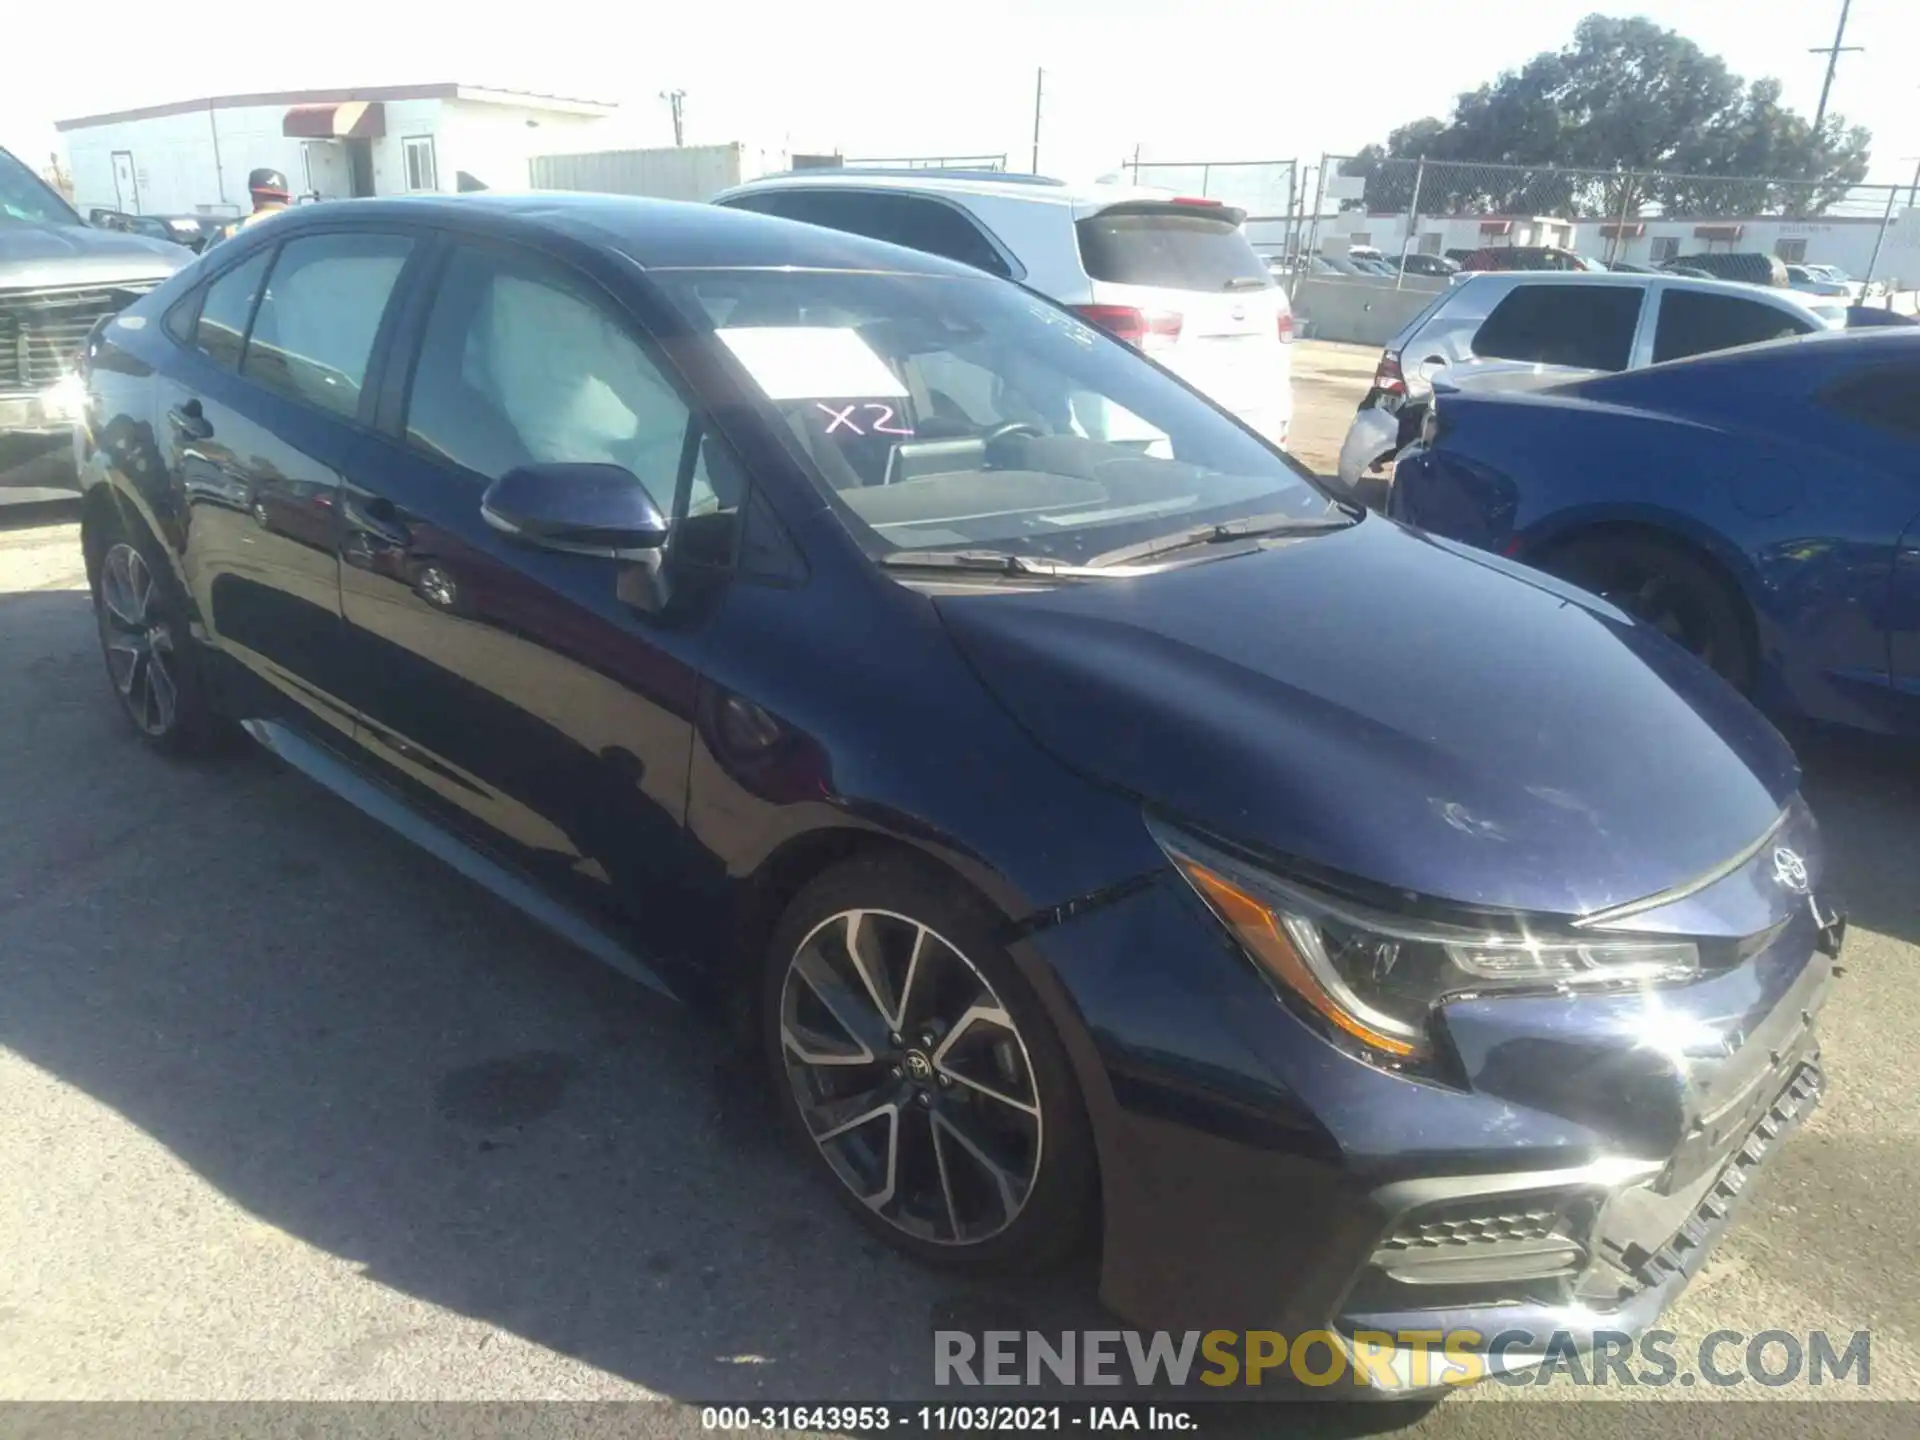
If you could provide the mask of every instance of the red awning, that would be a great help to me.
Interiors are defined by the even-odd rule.
[[[283,136],[309,139],[378,138],[384,135],[384,107],[381,101],[356,101],[333,104],[296,105],[286,112],[283,122]]]
[[[1480,223],[1479,230],[1482,235],[1494,235],[1503,236],[1511,234],[1512,228],[1512,220],[1485,220]]]
[[[1647,227],[1644,222],[1632,222],[1624,223],[1615,222],[1600,225],[1599,233],[1602,238],[1638,238],[1645,235]]]
[[[1694,234],[1695,239],[1711,241],[1736,241],[1742,238],[1745,226],[1738,224],[1713,224],[1696,226]]]

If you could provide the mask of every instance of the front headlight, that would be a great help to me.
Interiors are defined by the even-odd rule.
[[[1458,922],[1411,917],[1336,897],[1265,871],[1158,820],[1148,825],[1164,852],[1249,955],[1276,983],[1344,1034],[1383,1056],[1406,1060],[1425,1058],[1430,1048],[1430,1013],[1446,999],[1491,992],[1679,982],[1700,973],[1699,948],[1688,941],[1625,939],[1558,931],[1517,914]]]

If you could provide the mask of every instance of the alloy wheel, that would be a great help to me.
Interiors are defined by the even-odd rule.
[[[1034,1187],[1043,1155],[1043,1116],[1031,1058],[1014,1018],[979,970],[956,946],[924,924],[885,910],[848,910],[826,918],[804,937],[789,960],[780,995],[780,1040],[785,1070],[802,1119],[827,1164],[860,1202],[891,1226],[920,1241],[951,1246],[974,1245],[1003,1233],[1018,1217]]]
[[[175,674],[176,658],[172,632],[164,613],[153,573],[141,553],[131,545],[120,541],[108,550],[102,561],[100,584],[101,628],[107,664],[114,684],[135,724],[149,736],[162,737],[173,728],[178,711],[179,695]]]

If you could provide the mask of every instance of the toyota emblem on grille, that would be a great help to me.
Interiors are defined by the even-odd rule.
[[[1808,873],[1804,860],[1792,849],[1781,847],[1773,851],[1773,877],[1778,884],[1796,894],[1806,894],[1808,890]]]

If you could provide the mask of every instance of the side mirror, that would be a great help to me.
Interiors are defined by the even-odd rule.
[[[592,555],[622,561],[615,591],[623,602],[650,613],[664,611],[672,592],[664,563],[669,524],[635,476],[623,467],[603,463],[558,462],[515,467],[489,485],[481,500],[481,517],[490,527],[523,543],[562,553]]]
[[[632,472],[613,464],[564,462],[527,465],[510,470],[489,485],[481,500],[482,519],[495,530],[540,548],[619,559],[638,559],[659,552],[666,542],[669,524]]]

